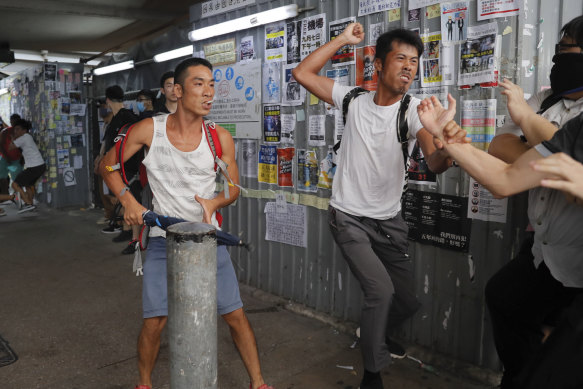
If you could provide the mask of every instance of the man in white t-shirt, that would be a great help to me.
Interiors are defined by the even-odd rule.
[[[12,184],[12,188],[20,194],[21,198],[25,203],[23,207],[19,212],[27,212],[35,209],[33,202],[35,192],[34,187],[36,182],[46,170],[45,162],[41,154],[32,137],[28,132],[30,128],[30,122],[21,119],[15,122],[14,126],[14,137],[12,142],[9,147],[9,150],[20,148],[25,161],[25,168],[15,179]]]
[[[378,88],[376,92],[364,94],[354,99],[349,106],[332,189],[329,212],[329,225],[333,235],[364,294],[360,325],[361,347],[365,370],[360,389],[383,389],[380,371],[390,363],[390,355],[405,357],[405,351],[387,338],[387,331],[397,326],[416,312],[420,304],[415,296],[412,263],[408,255],[407,226],[401,215],[401,199],[406,175],[403,151],[397,137],[397,115],[403,98],[415,77],[423,45],[417,34],[405,29],[397,29],[384,33],[377,40],[374,68],[378,75]],[[347,26],[344,32],[312,53],[294,69],[293,76],[304,87],[319,98],[342,109],[344,98],[354,87],[344,86],[318,74],[330,58],[344,45],[356,45],[365,38],[362,24],[354,23]],[[442,151],[436,151],[432,136],[422,128],[416,110],[419,100],[412,97],[406,117],[409,129],[408,152],[412,152],[416,139],[419,143],[430,169],[437,173],[445,171],[451,163]]]

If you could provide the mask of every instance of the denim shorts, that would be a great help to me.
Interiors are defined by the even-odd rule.
[[[149,239],[143,270],[143,289],[142,293],[143,301],[143,317],[148,318],[168,315],[167,293],[166,256],[166,239],[163,237],[153,237]],[[238,282],[230,256],[225,246],[217,246],[217,309],[219,314],[223,315],[235,311],[243,306],[240,296]]]

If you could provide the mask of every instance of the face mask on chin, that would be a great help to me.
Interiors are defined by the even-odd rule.
[[[145,106],[143,102],[137,102],[137,108],[140,113],[145,111]]]
[[[551,88],[554,95],[565,95],[583,90],[583,72],[580,70],[583,69],[583,53],[563,53],[557,54],[552,58],[554,64],[551,70],[550,76]]]

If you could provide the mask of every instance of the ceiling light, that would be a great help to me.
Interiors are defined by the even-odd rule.
[[[135,61],[131,60],[129,61],[123,62],[103,67],[97,68],[93,70],[93,74],[97,76],[100,75],[116,72],[131,69],[135,68],[134,67],[134,62]]]
[[[296,4],[292,4],[247,16],[206,27],[194,30],[189,33],[189,39],[192,41],[197,41],[206,39],[215,36],[223,35],[228,33],[260,26],[294,17],[298,15],[298,8]]]
[[[3,88],[1,89],[0,90],[0,95],[3,95],[9,93],[9,89],[7,88]]]
[[[193,46],[189,45],[181,48],[169,51],[154,55],[153,60],[158,63],[181,57],[188,56],[193,54]]]

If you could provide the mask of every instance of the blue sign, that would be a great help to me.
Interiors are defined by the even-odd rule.
[[[232,79],[234,75],[234,71],[232,67],[228,67],[225,73],[225,74],[227,80],[231,80]]]
[[[242,76],[238,76],[235,81],[235,85],[237,90],[241,90],[243,87],[245,83],[245,81],[243,77]]]
[[[219,82],[222,78],[222,71],[220,69],[216,69],[214,72],[214,76],[215,82]]]
[[[253,99],[255,95],[254,89],[252,87],[248,87],[245,92],[245,96],[246,100],[250,101],[253,100]]]

